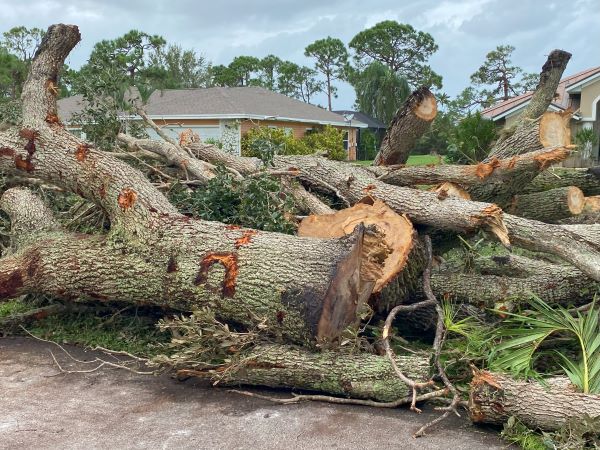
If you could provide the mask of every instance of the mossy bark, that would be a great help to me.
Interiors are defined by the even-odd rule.
[[[225,385],[245,385],[264,386],[276,388],[293,388],[327,393],[335,395],[386,402],[395,400],[411,394],[408,387],[398,378],[387,357],[369,354],[362,352],[352,354],[331,351],[309,352],[302,348],[282,345],[266,344],[258,346],[247,353],[240,354],[240,360],[222,373],[214,375],[214,380]],[[410,378],[425,381],[429,378],[430,363],[428,355],[412,355],[397,356],[396,361],[400,369]]]

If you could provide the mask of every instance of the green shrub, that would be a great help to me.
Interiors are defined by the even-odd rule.
[[[258,157],[266,161],[270,161],[275,154],[284,155],[306,155],[318,152],[326,152],[331,159],[336,159],[341,160],[346,158],[346,153],[343,146],[344,132],[335,128],[327,125],[323,129],[305,136],[300,139],[296,139],[293,134],[282,128],[258,127],[250,129],[242,138],[241,146],[242,156],[249,156]]]
[[[478,112],[476,113],[467,115],[452,131],[449,138],[450,142],[446,158],[449,162],[461,164],[471,164],[479,162],[485,159],[488,155],[492,144],[497,137],[497,133],[496,126],[493,121],[485,118]]]
[[[195,217],[269,231],[281,232],[291,234],[297,229],[291,218],[296,214],[292,200],[283,193],[279,180],[265,173],[259,176],[239,180],[235,178],[225,168],[221,167],[217,171],[217,176],[211,179],[206,187],[189,192],[181,184],[170,191],[170,199],[179,208],[182,213]]]
[[[363,129],[360,134],[359,153],[364,160],[373,160],[377,154],[380,144],[378,136],[374,133],[367,129]]]

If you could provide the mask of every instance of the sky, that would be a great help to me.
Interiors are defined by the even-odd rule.
[[[268,54],[310,66],[313,62],[304,56],[304,48],[313,41],[329,36],[338,38],[347,44],[355,34],[384,20],[395,20],[431,34],[440,48],[430,59],[431,67],[443,77],[443,91],[453,96],[469,85],[469,76],[483,63],[486,54],[498,45],[513,45],[516,49],[513,55],[513,62],[528,72],[539,72],[547,54],[553,49],[558,48],[571,52],[573,56],[566,71],[566,75],[600,65],[600,0],[369,0],[172,0],[168,1],[122,0],[0,0],[0,32],[19,25],[44,28],[54,23],[77,24],[81,30],[82,41],[69,56],[67,63],[76,68],[85,62],[94,44],[99,40],[117,38],[132,29],[161,35],[169,42],[192,48],[215,64],[228,64],[233,57],[240,55],[264,56]],[[338,82],[338,98],[333,101],[334,109],[351,109],[355,99],[352,86]],[[317,102],[324,105],[326,101],[323,95]]]

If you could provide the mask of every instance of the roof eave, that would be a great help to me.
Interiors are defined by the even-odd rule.
[[[295,122],[346,127],[357,128],[368,128],[368,125],[358,121],[354,122],[334,121],[308,119],[266,115],[244,114],[195,114],[191,115],[148,115],[153,120],[208,120],[212,119],[221,120],[247,119],[267,121],[276,121]],[[123,115],[122,118],[127,119],[139,119],[138,115]]]

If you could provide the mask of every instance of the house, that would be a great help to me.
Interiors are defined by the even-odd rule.
[[[299,138],[326,125],[330,125],[346,132],[345,146],[348,151],[348,160],[356,160],[357,130],[368,125],[355,120],[349,122],[339,115],[316,106],[258,87],[214,87],[210,88],[155,90],[147,100],[145,108],[147,114],[159,126],[175,138],[183,131],[189,129],[200,136],[201,140],[219,140],[225,149],[239,155],[241,151],[241,136],[252,128],[260,126],[283,128]],[[82,108],[82,96],[74,96],[57,101],[59,116],[68,127],[71,116]],[[137,115],[122,114],[122,118],[134,121],[141,120]],[[147,129],[150,138],[159,138],[154,130]],[[70,129],[76,132],[77,128],[73,124]]]
[[[377,119],[359,111],[343,110],[336,110],[335,113],[342,115],[349,124],[358,121],[367,125],[366,129],[376,135],[378,143],[381,142],[387,130],[387,126],[382,122]],[[357,131],[357,143],[358,149],[357,159],[361,160],[368,159],[366,155],[361,155],[361,135],[365,130],[365,128],[359,128]]]
[[[594,67],[562,79],[559,83],[555,97],[549,107],[549,111],[564,111],[569,109],[573,111],[571,126],[572,136],[576,136],[577,132],[582,129],[592,129],[598,138],[593,146],[587,149],[587,158],[580,154],[570,160],[568,165],[574,166],[598,164],[600,149],[600,67]],[[482,111],[482,115],[496,122],[501,126],[511,126],[529,102],[533,94],[529,92],[494,105]]]

